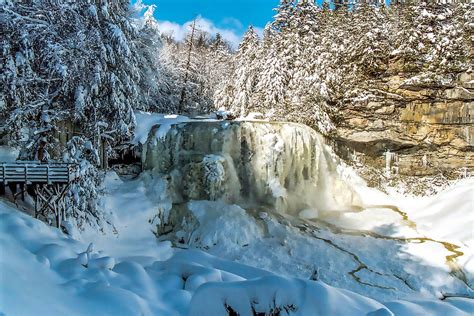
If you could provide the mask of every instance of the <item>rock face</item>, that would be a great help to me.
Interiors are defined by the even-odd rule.
[[[363,154],[362,162],[378,168],[385,168],[387,163],[391,173],[421,176],[443,173],[456,177],[459,173],[474,170],[474,76],[472,72],[460,74],[454,84],[433,85],[424,83],[420,80],[406,80],[399,75],[392,75],[372,85],[367,91],[367,97],[351,99],[340,114],[340,119],[337,124],[337,134],[335,138],[338,150],[348,159],[355,151]],[[392,154],[387,155],[388,150]]]
[[[353,192],[339,177],[336,171],[336,166],[321,136],[309,127],[293,123],[245,122],[212,122],[205,121],[184,123],[168,126],[156,126],[151,130],[142,156],[144,169],[167,176],[168,188],[173,204],[180,204],[195,200],[203,200],[220,201],[237,204],[246,208],[254,208],[267,207],[282,213],[297,214],[303,211],[306,217],[317,217],[318,210],[329,211],[345,209],[357,203],[357,197]]]

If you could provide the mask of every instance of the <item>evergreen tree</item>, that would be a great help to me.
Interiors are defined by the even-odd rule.
[[[234,65],[232,52],[229,44],[223,40],[222,36],[218,33],[215,38],[211,40],[206,57],[208,60],[208,66],[206,74],[207,84],[206,98],[213,100],[215,104],[209,110],[215,110],[218,102],[214,99],[220,89],[223,89],[226,84],[226,80],[231,77],[234,71],[235,65]]]
[[[69,214],[80,226],[87,222],[100,224],[102,217],[96,200],[99,190],[98,185],[101,181],[101,176],[97,169],[98,163],[98,149],[102,146],[111,156],[115,153],[114,148],[131,139],[135,126],[134,109],[148,109],[157,95],[157,73],[153,70],[158,66],[153,54],[158,43],[154,26],[148,22],[142,33],[133,23],[128,1],[94,0],[63,1],[28,0],[20,2],[8,1],[2,4],[0,21],[2,34],[9,34],[1,39],[1,57],[0,98],[3,109],[2,114],[6,119],[6,131],[10,134],[11,144],[21,149],[21,158],[31,160],[60,160],[77,163],[83,176],[80,183],[74,184],[70,197],[75,201],[77,213]],[[59,142],[57,137],[64,134],[66,125],[75,126],[77,136],[73,137],[66,146]]]
[[[216,94],[216,101],[219,105],[232,109],[240,115],[245,115],[251,111],[259,111],[274,119],[292,120],[309,124],[327,134],[333,129],[330,117],[337,119],[337,107],[341,107],[354,100],[368,100],[372,95],[370,88],[382,83],[384,78],[397,72],[408,83],[444,84],[456,78],[458,73],[468,70],[472,61],[472,4],[435,4],[404,2],[387,8],[381,1],[325,2],[321,10],[310,0],[280,1],[274,20],[265,30],[261,45],[251,32],[246,34],[236,57],[236,69],[232,77]]]
[[[387,70],[389,57],[387,52],[391,51],[390,42],[389,25],[387,23],[389,20],[384,11],[377,7],[370,5],[366,2],[362,2],[356,6],[354,13],[354,24],[356,25],[349,50],[350,52],[348,63],[350,63],[356,67],[356,75],[360,78],[375,78],[379,76]]]
[[[259,68],[259,47],[260,45],[258,37],[253,27],[251,25],[244,36],[237,53],[235,57],[236,61],[235,68],[235,72],[231,80],[227,81],[223,87],[216,92],[216,103],[217,107],[223,107],[230,108],[236,115],[245,116],[248,114],[248,110],[251,106],[256,87]]]
[[[271,23],[271,27],[276,31],[280,31],[288,26],[290,22],[290,20],[293,14],[294,9],[296,5],[297,0],[280,0],[279,6],[275,9],[276,13],[274,17],[274,21]]]
[[[253,111],[268,112],[274,114],[275,109],[280,108],[285,101],[288,85],[289,74],[288,76],[289,67],[286,64],[286,59],[283,55],[282,42],[273,38],[281,36],[272,29],[266,29],[265,32],[266,36],[262,48],[265,52],[265,57],[261,62],[261,70],[258,74],[258,80],[255,87],[254,97],[255,101],[251,103]]]

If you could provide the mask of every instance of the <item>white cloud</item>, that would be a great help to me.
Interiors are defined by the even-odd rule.
[[[225,25],[233,29],[239,30],[240,31],[244,29],[244,27],[242,23],[238,19],[231,17],[227,17],[222,20],[222,25]]]
[[[226,28],[217,28],[212,21],[198,16],[197,23],[199,29],[208,33],[214,36],[218,33],[235,48],[237,48],[241,40],[242,36],[236,29]],[[182,41],[190,30],[193,21],[189,21],[183,24],[179,24],[174,22],[166,21],[158,21],[159,30],[164,34],[172,36],[176,41]],[[232,24],[236,25],[238,21],[233,21]]]

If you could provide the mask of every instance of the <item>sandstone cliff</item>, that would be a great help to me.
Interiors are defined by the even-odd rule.
[[[339,152],[345,158],[353,159],[355,154],[365,164],[379,169],[385,169],[387,163],[391,173],[410,176],[427,176],[441,173],[450,178],[455,178],[474,170],[474,75],[472,71],[459,73],[453,80],[444,82],[425,80],[419,77],[408,79],[399,74],[394,74],[373,82],[364,83],[367,88],[355,92],[353,97],[347,99],[336,120],[337,131],[334,139]],[[389,150],[389,159],[386,158]]]

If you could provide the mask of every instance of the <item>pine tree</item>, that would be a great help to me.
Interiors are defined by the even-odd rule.
[[[356,5],[354,13],[354,23],[356,26],[352,41],[349,49],[351,58],[348,62],[356,67],[356,74],[360,79],[373,78],[377,78],[388,69],[388,57],[387,52],[391,51],[390,42],[390,35],[388,31],[390,28],[387,22],[389,20],[384,11],[365,2]]]
[[[423,63],[423,56],[426,52],[426,48],[421,39],[423,35],[417,27],[417,8],[412,4],[408,3],[398,8],[398,13],[396,19],[400,21],[396,29],[395,41],[394,45],[396,49],[391,53],[392,57],[402,65],[404,71],[413,73],[420,71]]]
[[[228,81],[225,86],[216,92],[216,106],[221,107],[230,108],[236,115],[245,116],[248,114],[248,110],[252,104],[252,100],[256,88],[258,71],[259,71],[259,47],[260,45],[258,37],[253,27],[251,25],[245,34],[235,57],[236,61],[235,66],[235,71],[232,80]]]
[[[265,51],[265,57],[261,62],[261,72],[258,73],[258,81],[255,87],[254,96],[255,100],[253,103],[252,110],[264,113],[270,113],[274,115],[275,110],[281,107],[285,102],[288,83],[288,72],[289,68],[285,63],[286,61],[283,55],[283,50],[281,46],[281,42],[274,38],[281,35],[270,29],[265,29],[265,39],[261,48]]]
[[[219,33],[212,40],[209,45],[207,54],[206,56],[208,60],[208,66],[206,74],[208,88],[206,96],[208,99],[213,100],[212,110],[216,110],[218,102],[215,99],[218,91],[225,88],[226,82],[233,74],[235,67],[230,46],[222,37]]]
[[[6,129],[10,136],[11,144],[21,148],[21,159],[60,160],[78,163],[85,181],[77,186],[73,193],[80,212],[72,217],[100,221],[101,215],[96,203],[97,187],[101,180],[97,167],[99,163],[95,154],[79,154],[84,152],[95,153],[101,145],[112,156],[115,152],[114,148],[131,139],[135,125],[134,109],[149,108],[157,94],[157,75],[153,70],[158,64],[152,52],[157,43],[152,24],[140,32],[131,20],[128,1],[95,0],[61,1],[37,1],[29,0],[18,2],[8,1],[2,4],[0,21],[2,31],[10,36],[2,36],[1,57],[0,98],[3,108],[2,115],[6,117]],[[79,136],[73,137],[65,147],[56,137],[65,133],[63,126],[69,124],[76,126]]]
[[[280,0],[280,2],[278,6],[274,11],[276,11],[276,15],[274,16],[274,20],[271,24],[271,26],[274,30],[278,32],[287,27],[288,27],[291,18],[297,2],[296,0]]]

